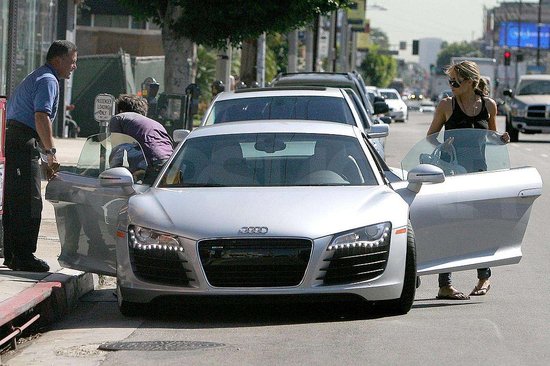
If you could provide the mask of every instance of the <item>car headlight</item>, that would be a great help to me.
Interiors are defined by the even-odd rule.
[[[177,237],[177,236],[142,227],[140,226],[131,226],[129,229],[128,245],[133,249],[146,250],[155,249],[169,251],[178,251],[182,252],[185,251]]]
[[[526,113],[526,106],[524,105],[516,104],[512,104],[511,107],[511,112],[512,116],[517,117],[525,117]]]
[[[384,222],[336,234],[326,250],[334,250],[338,249],[360,247],[373,248],[389,244],[391,228],[391,222]]]

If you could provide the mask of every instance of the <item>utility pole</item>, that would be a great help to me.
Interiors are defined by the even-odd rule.
[[[305,33],[306,41],[306,50],[305,71],[309,72],[313,71],[314,67],[314,33],[313,29],[309,28],[308,28]]]
[[[518,19],[518,34],[517,45],[517,49],[515,57],[515,70],[514,74],[515,78],[514,85],[518,85],[517,84],[519,77],[519,63],[517,59],[518,54],[521,53],[521,35],[522,21],[521,17],[522,11],[522,0],[519,0]]]
[[[289,32],[287,36],[288,38],[288,63],[287,72],[296,72],[297,70],[297,49],[298,37],[297,30],[292,30],[294,31]]]
[[[258,39],[257,56],[256,79],[261,88],[265,86],[265,67],[266,45],[266,34],[265,32],[260,35]]]
[[[345,72],[349,71],[349,53],[348,30],[348,26],[347,11],[342,11],[341,14],[340,37],[340,43],[339,62],[340,66],[339,71],[341,72]]]
[[[337,11],[333,11],[330,16],[331,22],[331,27],[329,35],[328,66],[328,72],[336,72],[336,48],[337,36],[336,38],[337,30]]]
[[[538,5],[538,13],[537,32],[537,50],[536,63],[537,67],[540,67],[540,61],[541,33],[541,4],[542,0],[539,0]]]
[[[225,49],[218,49],[217,59],[216,64],[216,80],[220,80],[224,83],[226,92],[227,91],[231,90],[231,67],[232,49],[229,40],[227,40]]]

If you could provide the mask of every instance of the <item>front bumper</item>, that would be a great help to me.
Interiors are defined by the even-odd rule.
[[[514,128],[522,132],[533,133],[550,133],[550,119],[537,119],[522,117],[512,117],[511,123]]]
[[[370,301],[395,299],[400,297],[403,284],[406,253],[406,235],[392,235],[387,256],[387,260],[384,271],[366,280],[342,282],[335,281],[338,284],[327,284],[323,279],[327,272],[327,268],[335,251],[326,251],[332,237],[325,237],[312,241],[311,250],[303,276],[297,283],[288,286],[258,287],[248,286],[234,287],[225,287],[213,286],[209,281],[198,250],[198,245],[187,245],[184,252],[178,253],[184,260],[183,268],[189,281],[177,282],[158,281],[147,279],[133,272],[130,251],[125,238],[118,238],[117,247],[117,281],[119,294],[123,300],[135,303],[148,303],[158,297],[171,296],[273,296],[286,296],[329,295],[345,294],[354,295]]]

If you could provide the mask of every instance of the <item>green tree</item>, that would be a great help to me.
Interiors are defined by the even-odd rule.
[[[348,5],[351,0],[245,0],[231,1],[209,0],[118,0],[121,4],[125,5],[135,18],[151,20],[161,27],[163,46],[166,58],[165,69],[165,90],[169,93],[183,93],[184,88],[195,79],[194,70],[190,65],[196,61],[196,44],[219,48],[224,48],[228,39],[235,47],[246,40],[255,39],[263,32],[275,32],[284,33],[293,28],[308,24],[318,16]]]
[[[369,33],[369,38],[371,43],[379,47],[379,49],[385,49],[383,50],[389,49],[389,38],[386,33],[382,30],[378,28],[372,28]]]
[[[396,59],[388,55],[382,55],[377,52],[377,47],[372,47],[361,64],[360,69],[362,75],[367,85],[373,85],[379,87],[387,87],[397,74],[397,63]]]
[[[478,44],[464,41],[449,44],[443,43],[442,48],[438,54],[437,63],[437,68],[441,69],[451,64],[451,57],[455,56],[460,57],[483,57],[483,54],[479,48]]]

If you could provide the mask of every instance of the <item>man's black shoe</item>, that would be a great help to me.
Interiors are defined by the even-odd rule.
[[[9,268],[11,268],[12,259],[11,257],[9,258],[4,258],[4,262],[3,265]]]
[[[19,260],[16,258],[13,259],[9,268],[15,271],[38,272],[48,272],[50,268],[46,262],[40,259],[33,256],[31,259],[25,260]]]

